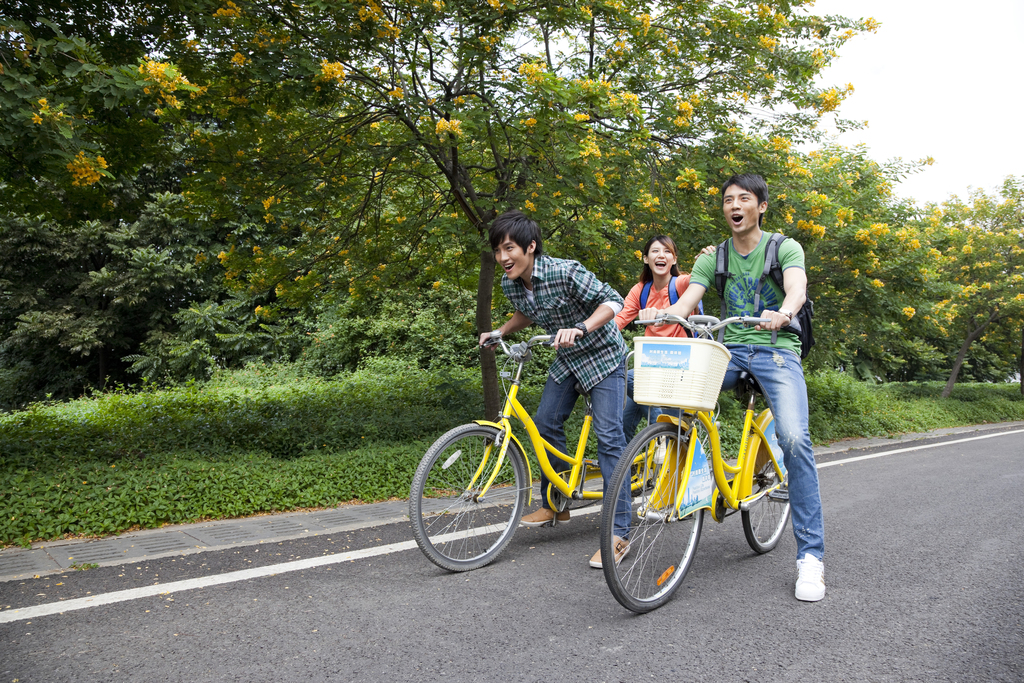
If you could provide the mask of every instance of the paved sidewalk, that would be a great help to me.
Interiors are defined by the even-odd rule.
[[[0,551],[0,582],[28,578],[67,570],[74,565],[95,564],[102,566],[117,565],[141,560],[183,555],[308,537],[408,521],[408,504],[405,500],[362,505],[344,505],[336,508],[312,512],[296,512],[173,526],[127,533],[112,537],[97,539],[40,542],[27,549],[11,548]],[[1024,421],[937,430],[895,437],[847,440],[813,449],[818,458],[848,451],[886,446],[910,445],[914,441],[957,434],[972,435],[1024,426]]]

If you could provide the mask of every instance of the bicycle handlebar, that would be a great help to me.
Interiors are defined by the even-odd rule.
[[[698,315],[693,315],[688,318],[676,315],[662,313],[653,320],[636,320],[637,324],[648,325],[662,322],[679,324],[692,332],[708,335],[730,324],[756,325],[762,323],[767,323],[771,320],[758,317],[744,316],[736,316],[720,320],[716,316]]]

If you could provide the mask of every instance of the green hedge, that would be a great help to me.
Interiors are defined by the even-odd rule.
[[[257,367],[220,376],[206,386],[115,393],[59,404],[36,404],[29,410],[0,417],[0,544],[10,544],[75,535],[103,535],[135,528],[311,507],[325,507],[351,500],[373,501],[406,496],[418,461],[433,439],[451,427],[482,415],[478,373],[464,370],[426,371],[393,362],[378,362],[329,381],[300,376],[292,366]],[[941,383],[866,385],[842,373],[826,372],[808,376],[812,437],[816,444],[851,437],[899,433],[966,424],[1024,419],[1024,400],[1016,385],[961,385],[950,399],[940,399]],[[731,452],[737,447],[743,407],[728,394],[721,397],[724,447]],[[535,407],[544,370],[534,368],[521,396],[528,409]],[[574,449],[582,411],[577,410],[568,426],[570,449]]]

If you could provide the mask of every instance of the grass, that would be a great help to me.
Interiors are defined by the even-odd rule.
[[[367,502],[405,497],[419,459],[435,438],[451,427],[479,417],[482,411],[477,373],[468,371],[426,371],[393,363],[383,362],[329,381],[297,375],[280,368],[257,367],[221,376],[206,386],[105,394],[60,404],[35,404],[28,410],[0,417],[0,544],[23,544],[66,537],[108,535],[131,529],[305,508],[327,507],[354,500]],[[811,439],[820,444],[850,437],[884,435],[971,424],[1024,419],[1024,400],[1016,385],[959,385],[950,399],[940,399],[941,383],[866,385],[838,372],[808,376]],[[721,396],[725,449],[736,451],[742,407],[730,395]],[[535,407],[541,385],[536,369],[520,396],[529,409]],[[566,427],[569,434],[579,430],[579,410]]]

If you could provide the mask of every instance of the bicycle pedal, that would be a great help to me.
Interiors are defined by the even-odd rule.
[[[772,500],[788,502],[789,500],[789,496],[788,489],[777,489],[772,491],[767,494],[767,497]]]

